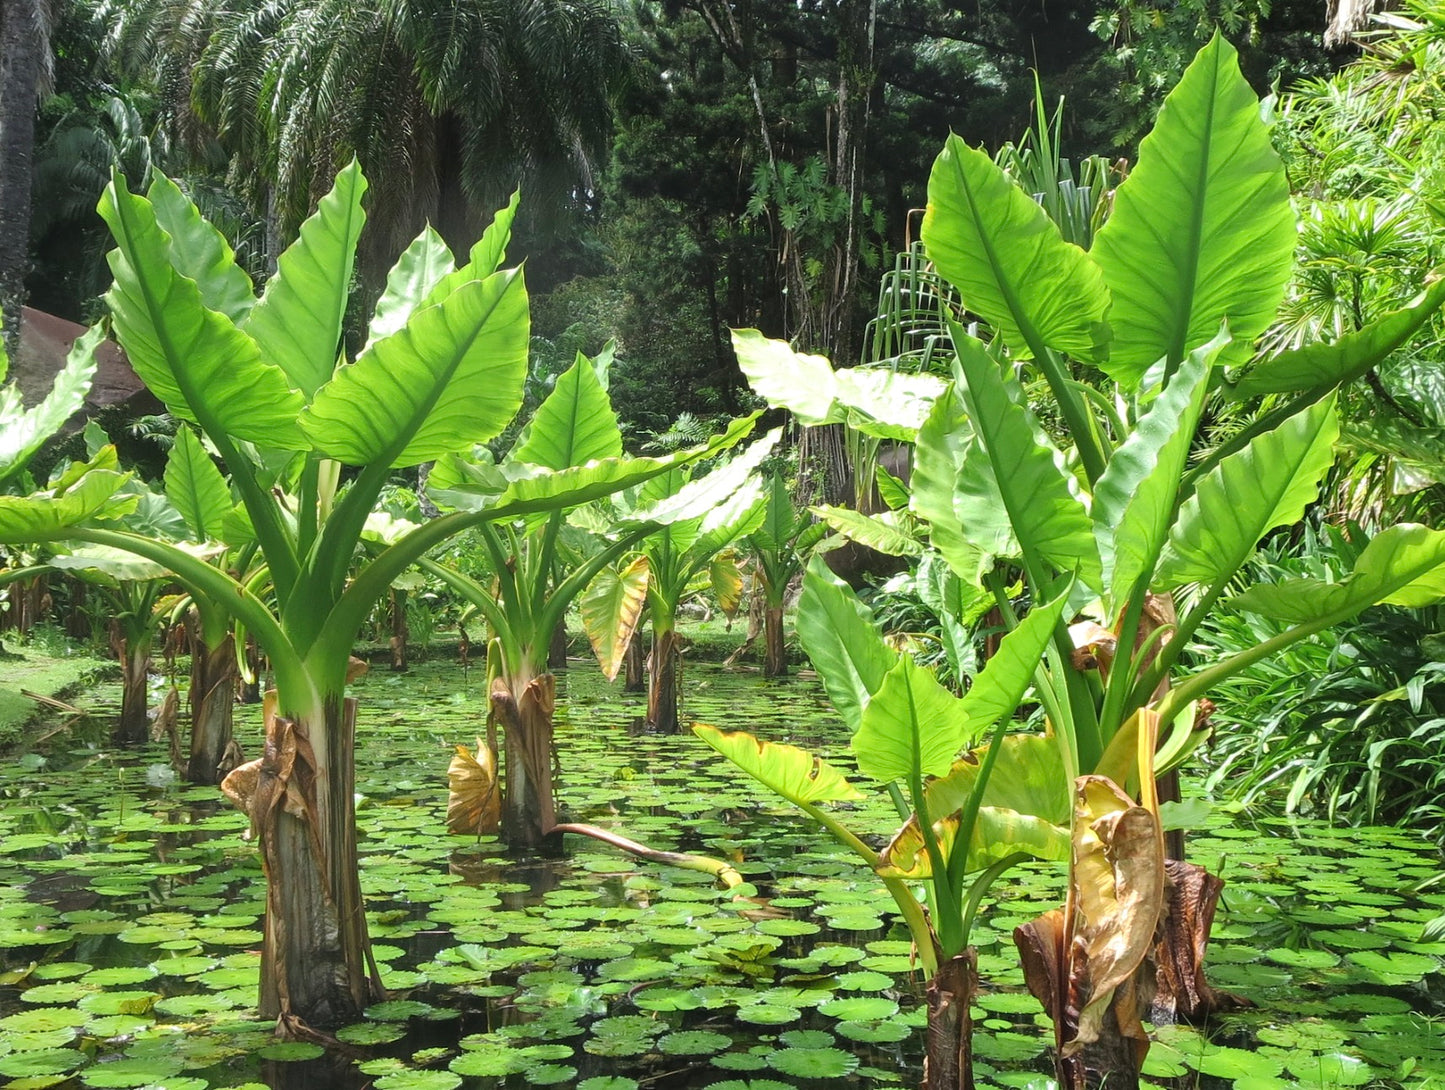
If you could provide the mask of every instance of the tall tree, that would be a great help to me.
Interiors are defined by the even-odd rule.
[[[31,179],[36,109],[44,76],[49,68],[49,33],[54,12],[47,0],[0,0],[0,308],[3,312],[6,342],[13,348],[18,342],[21,309],[25,299],[25,277],[28,270],[31,209]]]
[[[521,181],[534,224],[560,224],[562,210],[591,201],[594,171],[611,135],[611,100],[630,66],[611,7],[596,0],[285,0],[241,0],[224,6],[209,0],[107,0],[101,15],[114,21],[114,45],[132,67],[149,71],[170,103],[170,125],[180,138],[214,131],[232,155],[232,180],[269,217],[273,254],[280,239],[291,235],[340,162],[354,153],[376,183],[363,264],[378,267],[371,255],[390,255],[429,220],[453,246],[470,242],[494,207]]]

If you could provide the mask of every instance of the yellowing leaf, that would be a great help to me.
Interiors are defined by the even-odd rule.
[[[764,741],[746,732],[725,732],[699,722],[693,725],[694,733],[740,768],[782,797],[796,804],[808,804],[826,801],[858,800],[865,797],[845,779],[841,771],[819,758],[797,747]]]
[[[449,791],[447,813],[448,832],[457,835],[484,835],[496,832],[500,821],[500,796],[495,757],[490,748],[479,738],[475,756],[466,746],[458,745],[448,768]]]
[[[648,557],[639,556],[621,572],[605,567],[598,573],[578,600],[583,625],[602,670],[610,682],[617,676],[645,606],[650,573]]]

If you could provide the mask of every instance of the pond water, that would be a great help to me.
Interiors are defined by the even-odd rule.
[[[728,857],[757,889],[751,900],[716,891],[706,875],[638,862],[592,841],[571,837],[565,861],[510,862],[491,841],[445,834],[446,768],[455,743],[473,744],[484,672],[438,661],[398,676],[379,669],[360,681],[358,772],[363,879],[378,961],[393,998],[341,1033],[345,1054],[270,1040],[271,1026],[254,1018],[263,896],[261,871],[241,814],[170,777],[162,746],[121,754],[103,746],[99,727],[73,727],[73,746],[0,764],[0,1071],[12,1087],[375,1087],[379,1090],[577,1086],[587,1090],[789,1090],[822,1084],[867,1088],[918,1086],[923,1043],[921,985],[886,891],[842,849],[693,740],[637,733],[644,698],[623,694],[579,662],[559,682],[559,792],[573,819],[603,824],[652,845]],[[1145,1072],[1155,1086],[1225,1088],[1445,1085],[1445,943],[1420,943],[1422,922],[1445,911],[1445,888],[1411,891],[1441,870],[1439,856],[1409,832],[1246,819],[1216,812],[1191,841],[1191,857],[1229,880],[1208,961],[1211,982],[1256,1004],[1203,1030],[1160,1026]],[[1023,867],[1002,883],[978,933],[983,990],[974,1013],[980,1086],[1048,1088],[1048,1023],[1022,985],[1010,929],[1061,900],[1060,873]],[[811,746],[846,765],[846,735],[809,677],[767,684],[753,674],[689,665],[684,716]],[[897,821],[884,800],[855,806],[848,823],[885,838]],[[242,709],[240,735],[249,755],[258,749],[259,713]],[[76,699],[104,714],[115,694],[101,690]]]

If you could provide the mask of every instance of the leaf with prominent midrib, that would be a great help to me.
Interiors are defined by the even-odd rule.
[[[810,561],[803,583],[796,624],[799,641],[817,671],[836,711],[851,730],[858,730],[864,708],[898,660],[898,653],[886,645],[868,607],[860,602],[848,586],[828,569],[820,557],[816,556]]]
[[[862,794],[848,782],[840,771],[821,759],[797,747],[761,740],[746,732],[724,732],[705,724],[693,724],[693,732],[706,743],[778,795],[796,804],[809,804],[828,801],[851,801],[863,798]]]
[[[1113,210],[1096,237],[1091,252],[1101,269],[1113,302],[1108,318],[1114,334],[1104,370],[1123,386],[1134,388],[1148,369],[1161,359],[1175,367],[1190,350],[1210,340],[1226,320],[1235,340],[1225,359],[1239,363],[1274,317],[1292,270],[1296,225],[1283,165],[1273,150],[1257,97],[1240,73],[1235,50],[1218,33],[1198,54],[1163,105],[1152,132],[1141,142],[1137,164],[1115,192]]]
[[[229,489],[219,470],[190,429],[183,426],[177,429],[176,439],[169,453],[164,478],[166,496],[181,515],[196,541],[218,541],[222,539],[224,521],[233,506]]]

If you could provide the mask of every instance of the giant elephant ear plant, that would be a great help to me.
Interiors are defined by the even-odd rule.
[[[940,274],[956,288],[966,313],[951,314],[955,383],[936,403],[918,435],[910,505],[937,551],[962,580],[991,592],[1008,627],[1023,627],[1065,597],[1033,669],[1034,690],[1048,717],[1058,779],[1052,794],[1072,813],[1069,908],[1018,929],[1029,985],[1055,1019],[1057,1079],[1065,1087],[1137,1085],[1150,992],[1159,1017],[1203,1014],[1215,1002],[1198,963],[1221,884],[1204,870],[1164,857],[1156,776],[1180,762],[1203,735],[1197,702],[1222,677],[1377,602],[1419,605],[1445,595],[1445,534],[1409,525],[1392,526],[1370,541],[1351,574],[1336,585],[1305,581],[1236,593],[1242,568],[1266,533],[1299,520],[1334,461],[1335,387],[1398,348],[1445,297],[1438,284],[1410,309],[1339,341],[1251,362],[1252,343],[1273,319],[1291,274],[1295,229],[1284,172],[1232,47],[1217,36],[1200,53],[1168,99],[1089,252],[1065,241],[1043,210],[985,155],[951,136],[932,173],[922,239]],[[1263,612],[1290,625],[1278,638],[1197,670],[1185,668],[1187,646],[1205,615],[1218,606]],[[1201,421],[1230,368],[1253,366],[1237,389],[1284,390],[1292,397],[1255,413],[1228,441],[1200,454]],[[1043,378],[1042,411],[1031,409],[1021,373]],[[1021,577],[1032,608],[1020,610],[1007,589]],[[1071,448],[1045,429],[1043,419],[1062,420]],[[987,342],[964,330],[965,315],[978,320]],[[924,789],[946,795],[952,772]]]
[[[549,505],[519,481],[483,511],[458,511],[411,530],[348,575],[368,516],[392,470],[465,449],[500,432],[521,404],[529,335],[527,297],[520,269],[501,270],[516,201],[503,210],[459,267],[437,233],[426,228],[401,255],[375,308],[362,350],[348,362],[342,336],[366,184],[355,162],[342,170],[259,297],[225,241],[172,182],[157,176],[146,196],[131,194],[118,176],[106,190],[99,207],[118,244],[109,256],[116,283],[107,295],[114,329],[138,374],[175,415],[198,425],[222,460],[242,504],[227,521],[253,539],[265,562],[272,600],[181,549],[96,521],[115,512],[118,474],[111,448],[64,473],[47,493],[0,503],[0,542],[70,539],[114,546],[158,562],[194,591],[219,600],[266,648],[277,691],[269,708],[265,757],[233,775],[254,777],[249,809],[268,878],[260,1006],[285,1029],[346,1024],[382,991],[370,959],[357,867],[353,786],[355,704],[344,697],[349,650],[374,601],[421,555],[467,526]],[[289,467],[294,493],[279,488],[276,466]],[[342,488],[344,466],[356,467]]]

